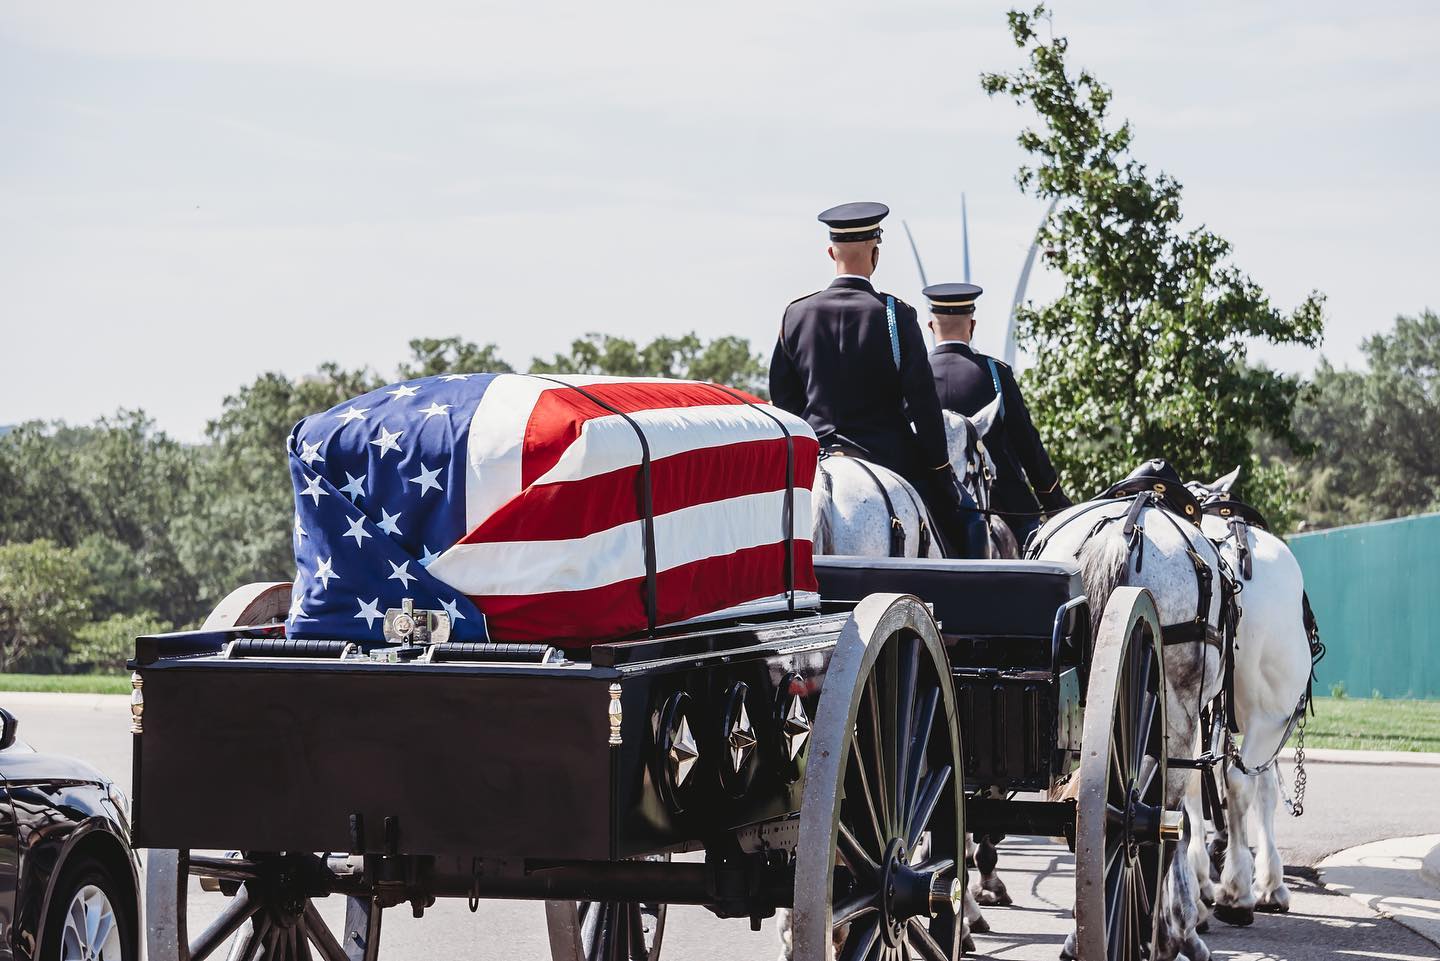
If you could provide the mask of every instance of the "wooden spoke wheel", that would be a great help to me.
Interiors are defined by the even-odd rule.
[[[313,961],[351,961],[358,957],[373,958],[373,953],[347,954],[317,911],[311,899],[327,895],[329,872],[315,855],[282,855],[247,857],[205,856],[166,850],[153,850],[146,859],[147,952],[152,961],[195,961],[223,957],[231,961]],[[201,887],[228,897],[218,915],[198,935],[190,935],[188,922],[189,896],[192,876],[202,878]],[[360,937],[349,939],[357,947],[364,947],[366,936],[378,934],[378,911],[361,911]],[[357,916],[353,910],[347,920],[347,929]]]
[[[960,956],[963,925],[957,912],[964,889],[962,764],[959,732],[948,660],[933,619],[920,601],[905,595],[875,594],[860,602],[842,632],[823,681],[803,785],[792,919],[795,961],[861,961],[865,959],[951,961]]]
[[[659,959],[667,906],[658,903],[546,901],[547,924],[553,961],[653,961]],[[670,861],[670,854],[652,856],[654,860]]]
[[[226,957],[230,961],[313,961],[372,961],[377,954],[381,909],[368,899],[348,898],[343,947],[316,910],[311,899],[329,894],[330,875],[321,859],[314,855],[210,856],[188,851],[152,849],[145,853],[146,955],[153,961],[201,961],[213,957]],[[257,583],[238,588],[219,604],[204,623],[205,631],[280,623],[287,613],[292,585],[288,583]],[[225,899],[217,916],[199,934],[191,936],[188,919],[192,878],[200,878],[200,888]]]
[[[1096,638],[1087,692],[1079,774],[1076,851],[1076,955],[1085,961],[1133,961],[1155,957],[1160,917],[1160,893],[1167,861],[1163,834],[1174,818],[1166,819],[1166,691],[1159,619],[1152,596],[1140,588],[1120,587],[1109,598]]]

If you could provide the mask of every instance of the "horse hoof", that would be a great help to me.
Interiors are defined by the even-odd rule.
[[[1255,912],[1253,908],[1245,908],[1229,905],[1217,904],[1214,909],[1215,917],[1227,924],[1234,926],[1250,926],[1254,921]]]
[[[963,939],[962,946],[962,950],[967,953],[976,952],[976,945],[972,937],[966,935]]]
[[[983,934],[991,932],[991,927],[985,918],[981,917],[969,924],[969,930],[973,933],[978,933]]]
[[[1059,955],[1061,961],[1076,961],[1076,937],[1073,932],[1068,935]]]
[[[1284,904],[1273,901],[1263,901],[1256,904],[1255,910],[1259,912],[1277,914],[1281,914],[1288,913],[1290,909],[1288,904]]]
[[[1198,923],[1195,929],[1197,934],[1207,934],[1209,931],[1209,920],[1207,919]]]
[[[1201,899],[1202,903],[1207,907],[1213,909],[1216,902],[1213,893],[1209,894],[1202,894]]]

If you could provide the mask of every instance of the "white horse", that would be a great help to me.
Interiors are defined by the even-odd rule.
[[[1080,503],[1049,520],[1035,537],[1030,556],[1069,563],[1079,562],[1086,592],[1097,620],[1113,590],[1123,584],[1147,588],[1153,594],[1162,625],[1193,622],[1201,614],[1214,629],[1220,627],[1221,601],[1218,549],[1194,525],[1155,506],[1144,507],[1136,520],[1140,535],[1134,551],[1121,529],[1133,503],[1129,499]],[[1170,961],[1182,953],[1192,961],[1206,961],[1211,955],[1195,929],[1204,920],[1198,868],[1209,881],[1209,863],[1199,809],[1190,810],[1187,788],[1195,773],[1171,768],[1166,781],[1166,806],[1173,810],[1185,801],[1188,816],[1180,842],[1188,856],[1173,858],[1160,903],[1160,943],[1157,961]],[[1165,646],[1164,658],[1167,687],[1167,738],[1171,754],[1199,756],[1199,710],[1218,693],[1222,680],[1221,651],[1214,645],[1195,640]],[[1207,610],[1200,611],[1201,590],[1192,556],[1199,556],[1211,569],[1213,586]],[[1073,933],[1061,957],[1074,957]]]
[[[893,538],[903,534],[903,549],[893,556],[938,558],[943,556],[929,513],[915,488],[893,471],[855,456],[831,456],[821,460],[812,495],[812,531],[816,555],[892,556]],[[998,412],[998,398],[971,418],[944,410],[948,455],[958,478],[981,507],[987,509],[990,497],[989,484],[994,475],[994,464],[980,439],[993,425]],[[989,517],[991,533],[991,556],[1017,556],[1014,540],[1005,524]],[[997,541],[1001,529],[1008,538],[1009,554],[1003,541]]]
[[[1283,865],[1275,842],[1274,819],[1280,787],[1278,767],[1273,763],[1305,703],[1312,666],[1309,638],[1304,616],[1304,586],[1301,568],[1285,543],[1268,531],[1244,522],[1233,527],[1227,518],[1208,512],[1203,519],[1203,533],[1216,543],[1241,584],[1241,614],[1234,644],[1234,714],[1244,738],[1238,750],[1238,763],[1225,764],[1226,824],[1216,824],[1225,854],[1219,889],[1214,894],[1216,918],[1234,924],[1251,924],[1255,910],[1288,912],[1291,895],[1283,880]],[[1239,474],[1239,468],[1209,484],[1190,483],[1190,489],[1203,499],[1227,497]],[[1245,537],[1243,558],[1237,534]]]

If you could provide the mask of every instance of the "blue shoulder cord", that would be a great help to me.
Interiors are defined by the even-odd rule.
[[[997,413],[999,419],[1003,420],[1004,416],[1004,403],[1002,386],[998,373],[997,364],[994,358],[987,358],[988,365],[999,402]]]
[[[892,358],[897,370],[900,369],[901,363],[899,338],[895,307],[895,299],[893,295],[886,295],[886,313],[888,330],[892,351]]]

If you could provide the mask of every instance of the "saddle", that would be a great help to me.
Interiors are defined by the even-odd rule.
[[[1101,496],[1105,499],[1114,499],[1150,491],[1157,496],[1158,503],[1198,527],[1201,521],[1202,510],[1200,502],[1185,485],[1173,467],[1166,460],[1152,459],[1145,462],[1120,481],[1113,485]]]
[[[1269,531],[1269,524],[1260,512],[1246,503],[1227,497],[1221,497],[1216,499],[1206,501],[1202,506],[1203,513],[1218,516],[1229,522],[1234,518],[1238,518],[1247,524]]]

